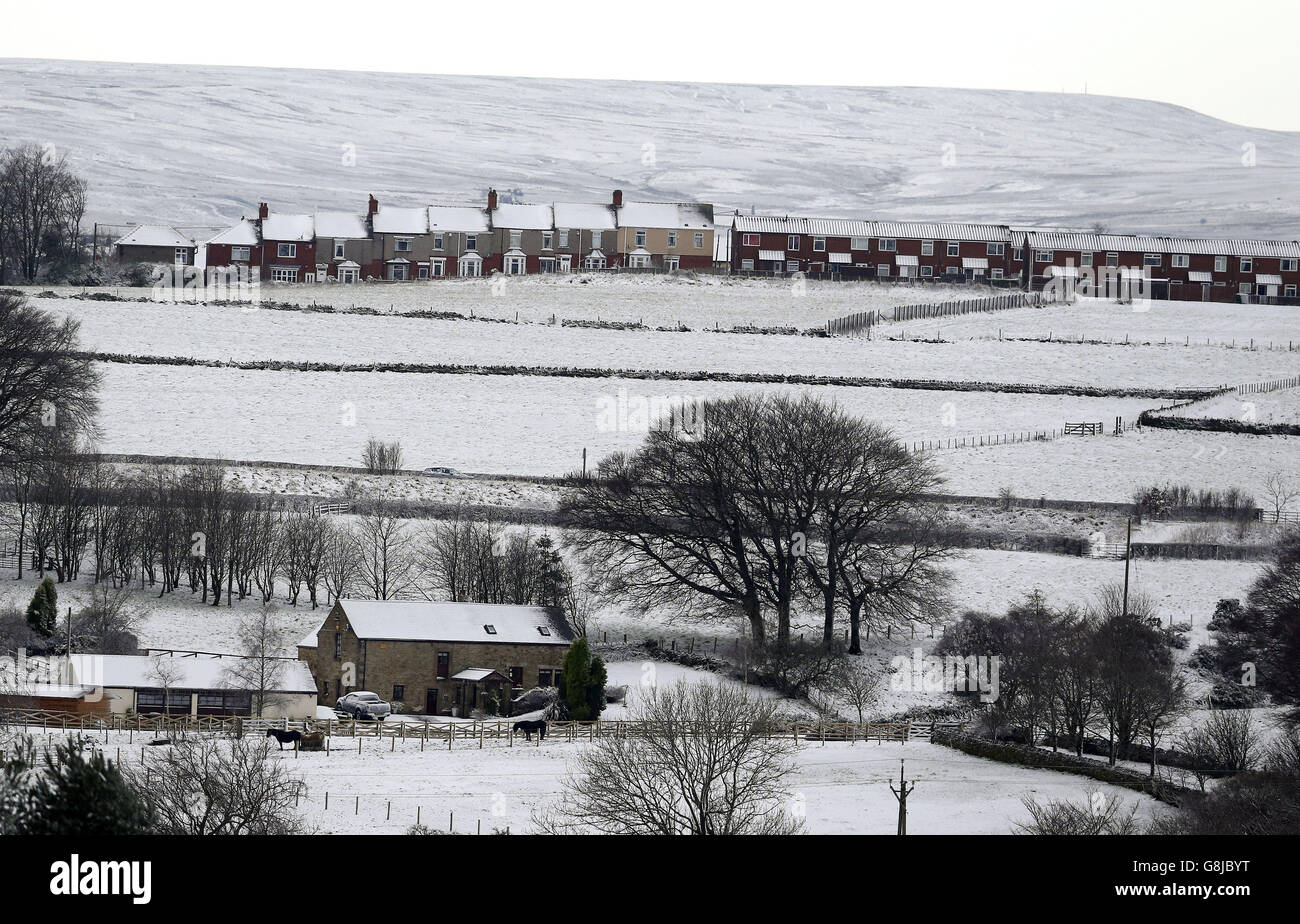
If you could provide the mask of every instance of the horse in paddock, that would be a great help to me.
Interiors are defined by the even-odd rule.
[[[547,723],[543,720],[526,720],[513,723],[513,731],[519,732],[520,731],[524,732],[526,736],[526,740],[531,741],[531,734],[535,731],[540,734],[540,739],[544,740],[546,736]]]
[[[266,737],[274,737],[278,742],[282,751],[285,743],[297,743],[301,741],[302,737],[302,733],[296,730],[290,731],[275,729],[267,729]]]

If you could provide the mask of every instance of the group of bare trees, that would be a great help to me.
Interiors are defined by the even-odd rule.
[[[1178,633],[1162,627],[1150,601],[1139,595],[1125,601],[1122,588],[1107,586],[1090,609],[1054,608],[1038,590],[1000,617],[969,612],[943,636],[937,654],[965,658],[973,656],[1000,657],[998,688],[988,718],[995,726],[1015,727],[1028,743],[1036,743],[1043,733],[1053,744],[1064,742],[1081,756],[1086,736],[1097,735],[1107,740],[1109,763],[1128,758],[1133,744],[1149,743],[1152,775],[1155,771],[1156,748],[1187,704],[1185,681],[1174,656]]]
[[[945,559],[949,553],[937,511],[923,500],[941,480],[926,458],[910,454],[887,429],[850,415],[822,400],[769,395],[733,397],[703,406],[703,427],[686,435],[670,429],[653,429],[636,452],[615,454],[600,462],[593,478],[578,479],[561,508],[561,522],[573,531],[574,545],[604,579],[604,589],[642,610],[744,619],[755,644],[767,645],[772,625],[777,648],[789,645],[793,628],[805,614],[827,645],[835,639],[838,625],[848,625],[851,653],[859,653],[863,626],[939,621],[944,611]]]
[[[70,170],[65,157],[48,147],[27,145],[0,151],[0,284],[17,280],[34,282],[47,265],[56,260],[80,260],[82,253],[81,226],[87,206],[87,183]]]

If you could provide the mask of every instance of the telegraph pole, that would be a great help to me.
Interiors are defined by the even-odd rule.
[[[900,759],[900,786],[896,790],[891,782],[890,786],[891,790],[895,795],[899,805],[898,825],[897,834],[901,836],[906,835],[907,797],[915,787],[915,783],[908,784],[904,775],[904,768],[905,760]]]

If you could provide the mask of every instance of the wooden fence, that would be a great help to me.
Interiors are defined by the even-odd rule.
[[[1087,422],[1071,423],[1067,422],[1064,427],[1063,433],[1067,435],[1098,435],[1104,433],[1104,428],[1102,422]]]
[[[877,309],[828,320],[826,328],[828,337],[869,331],[874,326],[887,320],[898,321],[920,320],[1043,305],[1042,293],[1017,293],[984,298],[958,300],[928,304],[895,306],[891,309]]]
[[[1014,433],[985,435],[955,438],[908,441],[903,443],[905,449],[911,452],[1007,445],[1030,442],[1042,442],[1054,440],[1066,432],[1058,429],[1051,430],[1023,431]]]
[[[1253,383],[1248,383],[1237,386],[1237,395],[1243,395],[1267,393],[1279,390],[1300,387],[1300,376]]]
[[[513,729],[514,720],[430,721],[391,720],[380,722],[345,719],[258,719],[214,716],[114,715],[109,716],[40,710],[0,709],[0,724],[61,732],[170,734],[188,732],[212,733],[230,736],[264,736],[268,729],[323,732],[333,749],[341,747],[333,738],[414,740],[444,743],[450,748],[455,742],[482,745],[486,741],[505,741],[510,746],[525,736]],[[961,722],[898,722],[872,723],[801,721],[780,721],[757,729],[764,737],[822,741],[904,741],[930,738],[936,730],[958,731]],[[635,737],[646,732],[647,723],[626,720],[548,721],[547,740],[578,742],[614,737]],[[714,725],[681,725],[687,735],[701,735],[718,730]]]

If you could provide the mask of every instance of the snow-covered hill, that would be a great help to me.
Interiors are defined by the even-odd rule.
[[[251,212],[260,198],[279,209],[362,208],[369,192],[389,202],[479,201],[486,185],[520,190],[526,199],[606,198],[615,186],[634,198],[703,198],[726,210],[919,219],[984,220],[1161,233],[1300,238],[1300,134],[1248,129],[1167,104],[1098,96],[916,88],[845,88],[582,81],[9,60],[0,61],[0,140],[54,143],[92,181],[91,220],[163,220],[185,225],[216,225]]]

